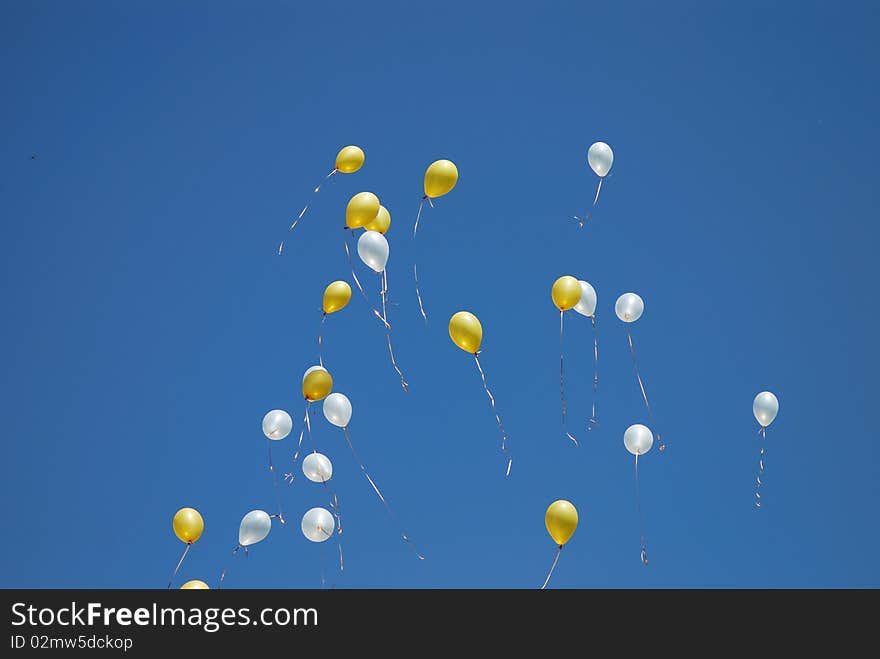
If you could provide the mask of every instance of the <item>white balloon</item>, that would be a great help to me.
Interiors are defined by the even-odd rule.
[[[303,377],[303,384],[308,374],[316,370],[321,370],[326,371],[325,367],[318,365],[316,365],[309,368],[304,372]]]
[[[343,394],[339,393],[332,393],[324,399],[323,406],[323,411],[325,416],[330,423],[338,427],[343,428],[347,427],[352,417],[352,406],[349,399]]]
[[[589,147],[588,154],[588,162],[590,166],[597,175],[604,178],[609,172],[613,163],[613,152],[610,146],[603,142],[596,142]]]
[[[589,317],[594,317],[597,301],[597,295],[595,289],[587,281],[579,280],[581,291],[581,296],[579,301],[574,308],[579,314]]]
[[[363,233],[358,241],[357,248],[358,254],[364,263],[369,267],[380,274],[385,268],[389,257],[389,245],[384,235],[379,232],[368,230]]]
[[[271,519],[267,512],[260,510],[253,510],[245,515],[241,522],[239,532],[239,545],[245,547],[258,543],[267,536],[271,528]]]
[[[335,526],[333,515],[325,509],[320,507],[316,507],[307,511],[302,519],[301,528],[303,533],[307,539],[313,542],[322,542],[332,537]]]
[[[312,482],[322,483],[330,480],[332,476],[332,464],[328,457],[319,453],[312,453],[304,458],[302,468],[304,475]]]
[[[649,428],[641,424],[635,424],[628,427],[624,434],[624,443],[627,450],[634,455],[641,455],[646,453],[651,449],[654,440],[653,435]]]
[[[779,410],[779,405],[777,397],[772,393],[768,391],[763,391],[756,396],[753,403],[753,413],[759,424],[763,427],[767,427],[773,422],[777,415]]]
[[[644,310],[644,303],[641,297],[634,293],[625,293],[618,298],[615,305],[615,313],[620,320],[627,323],[635,322],[640,318]]]
[[[271,440],[281,440],[288,436],[292,429],[292,420],[290,416],[286,411],[276,409],[269,412],[263,417],[262,424],[262,429],[266,437]]]

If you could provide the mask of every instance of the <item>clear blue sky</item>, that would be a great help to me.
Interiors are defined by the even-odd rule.
[[[554,554],[542,517],[549,502],[567,497],[581,516],[552,583],[553,587],[878,586],[878,447],[868,408],[877,401],[878,90],[880,16],[874,3],[586,3],[297,3],[5,2],[0,22],[4,141],[0,166],[3,259],[2,490],[4,533],[0,586],[162,587],[182,548],[170,529],[173,512],[185,504],[201,510],[207,526],[180,575],[216,583],[247,510],[275,507],[259,421],[269,408],[287,408],[300,426],[300,374],[315,361],[321,291],[330,280],[348,277],[341,241],[344,204],[355,191],[374,190],[392,213],[390,275],[395,347],[412,389],[404,396],[388,361],[383,332],[359,297],[327,323],[324,352],[337,387],[353,401],[352,438],[427,561],[415,561],[349,456],[340,433],[317,415],[314,438],[333,461],[345,526],[346,572],[327,576],[338,587],[539,587]],[[320,587],[320,551],[298,531],[301,512],[326,502],[322,489],[302,479],[283,493],[289,522],[230,568],[228,587]],[[566,273],[592,281],[599,296],[601,428],[588,435],[592,341],[586,318],[567,318],[568,404],[580,450],[563,438],[559,424],[557,315],[548,295],[552,281]],[[633,329],[645,381],[669,450],[647,454],[641,464],[650,566],[640,565],[631,459],[621,443],[626,426],[646,419],[613,300],[625,290],[641,293],[647,310]],[[497,430],[472,361],[448,340],[446,321],[459,308],[483,320],[486,370],[510,437],[513,473],[504,479]],[[423,217],[417,247],[430,325],[421,324],[411,281],[411,232],[425,165],[442,156],[459,164],[460,184]],[[354,142],[366,150],[365,167],[328,185],[279,258],[276,244],[341,146]],[[768,434],[764,510],[752,506],[757,447],[751,399],[764,388],[778,393],[782,410]],[[616,160],[593,221],[581,232],[570,218],[588,205],[596,184],[584,156],[595,139],[611,143]],[[274,447],[279,463],[292,455],[292,437]]]

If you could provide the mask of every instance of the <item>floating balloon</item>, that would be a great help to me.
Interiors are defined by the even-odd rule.
[[[563,546],[567,543],[574,533],[578,524],[578,513],[573,504],[566,500],[557,500],[550,505],[545,514],[545,525],[549,534],[557,546],[557,551],[550,570],[541,589],[545,589],[556,567]]]
[[[312,194],[317,194],[323,184],[338,172],[345,173],[352,173],[358,171],[364,163],[364,153],[358,146],[346,146],[337,153],[334,169],[330,171],[314,189]],[[290,226],[288,230],[288,235],[306,213],[312,203],[311,199],[305,206]],[[284,240],[282,240],[278,249],[278,254],[281,255],[284,247]]]
[[[186,507],[177,511],[173,519],[173,529],[178,538],[184,543],[191,544],[197,541],[200,537],[204,528],[204,524],[203,519],[199,512],[192,508]]]
[[[307,539],[313,542],[323,542],[332,537],[335,528],[334,517],[330,512],[318,506],[307,511],[302,519],[301,528],[304,535]]]
[[[239,545],[242,547],[248,547],[261,541],[266,537],[271,529],[271,519],[268,513],[261,510],[253,510],[246,514],[241,521],[239,531]]]
[[[778,413],[779,405],[777,397],[772,393],[768,391],[763,391],[756,396],[753,403],[753,413],[760,426],[763,428],[770,426],[775,419]]]
[[[434,162],[427,168],[424,179],[424,188],[425,196],[433,199],[444,195],[451,191],[456,185],[458,178],[458,171],[456,165],[448,160],[442,159]]]
[[[582,291],[579,281],[574,277],[566,275],[558,278],[554,283],[551,289],[551,299],[560,312],[560,395],[562,428],[564,433],[575,445],[579,446],[577,439],[567,430],[566,418],[567,408],[564,390],[564,346],[563,335],[565,311],[572,309],[580,302]]]
[[[338,427],[343,428],[347,427],[352,417],[352,406],[350,400],[343,393],[332,393],[324,400],[323,407],[323,411],[325,416],[330,423]]]
[[[363,150],[356,146],[346,146],[338,152],[336,159],[336,170],[346,174],[353,173],[359,170],[364,165],[365,155]]]
[[[634,293],[625,293],[619,297],[615,304],[615,313],[620,320],[626,323],[631,323],[636,321],[642,316],[644,309],[644,303],[641,297]]]
[[[378,214],[380,207],[380,203],[378,197],[374,194],[370,192],[360,192],[352,197],[348,203],[346,209],[346,226],[350,229],[360,228],[374,220]]]
[[[208,585],[204,581],[198,580],[190,580],[182,585],[179,589],[210,589]]]
[[[578,222],[581,229],[588,220],[598,204],[598,202],[603,180],[609,173],[613,163],[613,153],[610,147],[604,142],[596,142],[589,148],[587,156],[588,162],[591,168],[600,178],[591,208],[585,215],[583,219],[574,216]]]
[[[276,409],[269,412],[263,417],[262,424],[262,430],[267,439],[276,441],[282,440],[288,436],[292,429],[292,420],[289,414],[283,410]]]
[[[628,325],[636,321],[642,316],[644,309],[644,303],[641,297],[634,293],[625,293],[618,298],[615,304],[615,312],[619,319]],[[641,376],[632,338],[628,328],[626,334],[637,381],[647,412],[649,420],[653,425],[653,413],[646,392],[644,382]],[[657,434],[658,448],[662,453],[666,447],[662,440],[659,431]]]
[[[778,414],[779,406],[777,397],[772,393],[768,391],[763,391],[756,396],[753,403],[753,413],[760,426],[758,433],[761,435],[761,443],[759,457],[759,463],[758,474],[756,479],[755,496],[755,504],[757,508],[762,508],[762,497],[759,489],[763,486],[762,479],[764,467],[763,458],[765,454],[766,442],[766,428],[772,424]]]
[[[381,204],[377,216],[370,222],[363,226],[365,230],[372,231],[376,231],[382,234],[386,233],[390,227],[391,219],[390,212],[383,206]]]
[[[389,255],[389,246],[385,237],[380,233],[376,231],[365,231],[358,240],[357,248],[358,254],[363,262],[377,273],[381,273],[385,268]]]
[[[597,142],[592,144],[588,151],[588,163],[597,176],[603,178],[608,175],[613,163],[613,152],[610,146],[603,142]]]
[[[478,354],[482,338],[482,326],[476,316],[466,311],[459,311],[451,317],[448,328],[451,339],[457,346],[466,352],[473,354]]]
[[[318,452],[307,455],[303,460],[302,469],[304,474],[308,480],[318,483],[325,483],[331,479],[332,475],[332,464],[328,457]]]
[[[495,405],[495,400],[487,385],[487,381],[479,360],[479,354],[482,337],[482,325],[475,315],[466,311],[458,311],[450,319],[448,327],[449,334],[454,344],[462,350],[473,355],[480,376],[501,434],[501,451],[507,459],[506,475],[509,476],[512,460],[507,448],[507,434]]]
[[[346,281],[339,280],[331,283],[325,288],[323,295],[322,306],[324,314],[332,314],[344,308],[349,303],[352,293],[350,285]]]
[[[588,424],[588,430],[592,430],[598,423],[597,413],[598,377],[598,340],[595,311],[597,304],[597,295],[595,290],[592,285],[585,281],[579,279],[579,284],[581,288],[581,296],[579,302],[574,306],[575,311],[582,315],[590,318],[593,330],[594,346],[594,367],[593,390],[592,412]]]
[[[580,300],[581,296],[581,288],[578,280],[574,277],[566,275],[558,278],[554,283],[551,290],[551,297],[555,306],[562,312],[574,308]]]
[[[175,578],[182,564],[188,553],[190,546],[199,539],[204,529],[204,522],[199,512],[193,508],[185,507],[177,511],[174,516],[172,522],[174,532],[180,541],[184,542],[186,546],[169,580],[167,588],[170,589]]]
[[[313,367],[307,371],[303,378],[302,391],[304,397],[307,401],[312,402],[318,401],[326,397],[332,389],[333,381],[331,376],[327,370],[319,366]]]
[[[444,195],[451,191],[456,185],[458,178],[458,170],[454,163],[448,160],[437,160],[426,169],[424,180],[424,195],[421,200],[414,225],[413,238],[415,240],[422,211],[426,200],[433,209],[433,199]],[[427,318],[419,288],[419,282],[417,270],[417,264],[414,259],[413,269],[415,286],[419,307],[423,319],[427,324]]]
[[[624,444],[627,450],[635,456],[635,481],[637,506],[640,528],[640,557],[644,566],[648,564],[643,518],[640,500],[640,493],[638,463],[639,456],[645,454],[651,449],[654,440],[653,435],[649,428],[641,424],[633,424],[627,428],[624,434]]]

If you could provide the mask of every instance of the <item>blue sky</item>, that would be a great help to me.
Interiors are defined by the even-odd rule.
[[[275,446],[276,462],[289,460],[302,413],[300,376],[315,360],[322,287],[348,275],[341,242],[344,204],[356,191],[374,190],[391,212],[389,278],[396,353],[412,387],[404,396],[389,363],[382,330],[359,297],[326,323],[325,358],[337,385],[353,402],[352,439],[426,560],[415,560],[348,454],[340,432],[316,414],[315,441],[332,460],[344,521],[345,572],[339,575],[325,546],[327,580],[339,587],[538,587],[554,555],[543,512],[555,498],[569,498],[580,511],[580,526],[561,557],[552,587],[877,586],[878,448],[868,409],[877,399],[878,105],[878,8],[871,3],[592,3],[236,3],[1,3],[4,142],[0,171],[3,246],[2,495],[5,528],[0,585],[8,587],[163,587],[182,549],[171,530],[171,516],[182,505],[199,508],[207,525],[180,575],[216,584],[246,511],[275,506],[259,421],[269,408],[287,408],[296,420],[294,435]],[[321,550],[300,535],[299,516],[327,499],[320,487],[301,479],[283,494],[288,523],[231,565],[227,586],[320,588]],[[590,323],[566,317],[569,420],[582,445],[577,450],[563,437],[559,423],[557,314],[548,296],[552,282],[563,273],[589,280],[599,292],[600,428],[587,434],[592,374]],[[646,419],[613,300],[626,290],[640,293],[647,307],[632,334],[667,452],[651,451],[640,463],[650,566],[640,565],[631,457],[622,446],[624,428]],[[485,328],[482,361],[510,436],[513,471],[505,480],[495,424],[472,360],[450,343],[445,323],[460,308],[475,312]],[[341,146],[353,143],[367,151],[364,169],[327,185],[279,259],[276,244]],[[751,399],[764,388],[777,392],[782,410],[768,434],[763,510],[751,505],[757,453]],[[446,157],[459,166],[460,184],[423,216],[415,251],[410,238],[425,166]],[[616,160],[592,222],[581,232],[570,218],[588,205],[596,183],[584,156],[596,139],[612,144]],[[416,252],[429,319],[427,329],[419,316],[409,270]]]

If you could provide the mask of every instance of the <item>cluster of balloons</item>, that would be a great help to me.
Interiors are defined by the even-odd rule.
[[[302,460],[301,471],[309,482],[321,484],[329,496],[329,507],[311,507],[303,514],[300,527],[304,538],[318,544],[343,533],[338,498],[328,485],[334,476],[332,460],[313,445],[309,412],[312,404],[322,401],[323,416],[332,426],[340,428],[353,456],[365,478],[389,514],[394,517],[388,502],[355,450],[348,430],[354,409],[347,395],[333,391],[334,381],[323,360],[323,326],[327,316],[345,309],[352,297],[352,287],[344,280],[333,281],[325,287],[322,298],[321,328],[318,334],[318,363],[303,373],[301,391],[305,406],[302,429],[291,460],[296,466],[306,435],[314,447]],[[352,279],[375,316],[385,327],[390,359],[405,392],[408,386],[394,355],[387,310],[389,243],[386,235],[391,227],[391,213],[373,192],[363,191],[351,196],[345,207],[345,229],[353,239],[360,229],[355,248],[361,261],[378,276],[381,311],[371,304],[352,264]],[[578,447],[578,441],[568,429],[565,390],[564,317],[571,309],[591,321],[593,336],[593,401],[587,430],[597,426],[598,377],[597,290],[588,282],[568,274],[558,277],[551,286],[551,301],[560,314],[560,400],[562,432]],[[262,423],[279,511],[274,515],[260,509],[250,510],[241,520],[234,555],[268,538],[274,518],[285,524],[272,454],[272,444],[286,439],[293,431],[293,420],[287,411],[275,408],[264,415]],[[473,357],[501,435],[501,450],[506,460],[506,476],[510,474],[512,459],[508,450],[508,438],[480,361],[483,330],[480,320],[472,312],[461,310],[451,315],[447,329],[453,344]],[[547,588],[560,556],[578,526],[578,511],[572,503],[560,498],[547,507],[544,526],[558,549],[541,589]],[[444,159],[433,161],[424,172],[423,194],[412,230],[414,241],[426,201],[433,209],[433,200],[448,194],[458,184],[459,170],[452,161]],[[623,435],[624,448],[634,457],[636,498],[640,532],[640,556],[643,564],[648,564],[639,482],[639,458],[652,450],[656,434],[646,425],[636,423],[627,427]],[[636,378],[650,425],[654,425],[653,413],[639,367],[629,327],[643,316],[645,303],[637,293],[627,292],[616,298],[614,313],[624,325]],[[758,423],[761,442],[754,504],[760,509],[766,437],[766,429],[778,415],[779,404],[775,394],[765,390],[755,397],[752,410]],[[200,514],[193,508],[181,508],[173,517],[173,530],[186,547],[168,583],[170,587],[192,545],[201,537],[205,525]],[[582,229],[597,206],[603,182],[610,173],[614,158],[610,145],[597,141],[588,148],[587,163],[599,179],[591,207],[583,217],[576,217]],[[359,171],[366,160],[363,150],[356,146],[346,146],[337,153],[334,167],[312,191],[317,194],[323,184],[337,173],[349,174]],[[419,283],[417,266],[414,260],[413,273],[420,314],[427,321]],[[210,587],[202,580],[189,580],[180,589],[206,589]],[[289,227],[289,233],[303,217],[313,201],[309,201]],[[400,536],[422,558],[404,531]],[[660,452],[666,448],[657,432],[656,437]],[[344,242],[346,255],[351,265],[349,243]],[[287,473],[284,480],[293,483],[293,473]],[[339,544],[340,570],[344,566]]]

